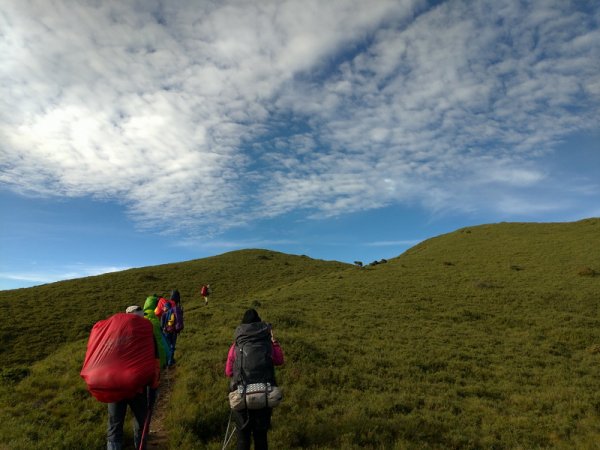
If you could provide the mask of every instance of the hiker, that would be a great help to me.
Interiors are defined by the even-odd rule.
[[[136,449],[145,449],[146,445],[145,439],[149,426],[150,417],[160,379],[160,370],[157,344],[154,338],[151,324],[143,318],[143,309],[139,306],[135,305],[127,308],[125,314],[119,313],[95,324],[90,335],[84,363],[81,373],[92,395],[98,400],[108,404],[107,450],[121,450],[123,442],[123,429],[128,405],[131,410],[135,445]]]
[[[225,370],[226,377],[231,378],[230,387],[231,392],[238,391],[238,387],[243,386],[244,395],[246,395],[246,387],[252,384],[263,383],[276,386],[274,366],[278,366],[284,364],[284,357],[282,349],[273,336],[271,325],[261,321],[258,312],[254,309],[249,309],[244,313],[241,324],[236,328],[234,335],[234,341],[229,350]],[[256,409],[250,409],[249,405],[245,403],[240,410],[232,409],[232,414],[237,428],[237,450],[249,450],[253,436],[255,450],[268,450],[267,433],[271,423],[272,408],[267,406]],[[264,356],[266,351],[269,357],[265,362]]]
[[[203,298],[205,302],[205,305],[208,305],[208,299],[211,293],[210,283],[205,285],[202,285],[200,292],[200,293]]]
[[[180,303],[180,300],[177,296],[177,301],[173,301],[173,295],[170,302],[165,302],[163,306],[163,313],[161,317],[161,326],[163,335],[165,338],[169,348],[168,355],[167,367],[172,367],[175,363],[175,358],[174,358],[176,343],[178,335],[183,329],[184,325],[183,318],[183,310]]]
[[[160,320],[162,315],[165,310],[164,307],[165,303],[169,303],[174,308],[175,304],[172,300],[168,300],[164,297],[160,296],[158,299],[156,307],[154,311],[156,316],[157,316]]]
[[[158,303],[158,296],[155,292],[154,294],[148,296],[145,301],[143,308],[144,311],[151,309],[152,309],[153,313]]]
[[[123,437],[123,430],[127,408],[129,406],[133,415],[134,444],[136,449],[146,449],[146,441],[142,442],[142,435],[148,413],[151,407],[159,386],[160,374],[160,370],[157,370],[151,384],[142,388],[134,397],[111,403],[108,404],[107,450],[121,450]],[[126,313],[133,314],[143,318],[143,309],[139,306],[131,306],[127,308]],[[159,359],[158,348],[155,338],[152,342],[148,341],[148,345],[151,345],[154,349],[154,356],[157,361]]]
[[[162,331],[160,319],[155,314],[155,309],[159,300],[155,293],[147,298],[144,304],[144,317],[152,323],[154,337],[157,343],[161,370],[167,366],[168,359],[168,355],[170,348],[168,343]]]
[[[173,289],[171,292],[170,298],[173,302],[177,304],[180,303],[180,294],[178,290],[177,289]]]

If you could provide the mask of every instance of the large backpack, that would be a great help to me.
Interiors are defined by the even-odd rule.
[[[154,336],[156,342],[158,347],[158,351],[161,369],[162,368],[166,367],[169,348],[169,346],[164,335],[163,336],[160,320],[156,317],[154,313],[154,309],[149,309],[144,311],[144,317],[152,323]]]
[[[148,320],[134,314],[118,313],[107,319],[96,323],[92,329],[89,339],[84,363],[80,375],[85,381],[91,394],[98,400],[102,402],[110,403],[133,397],[146,386],[152,383],[155,373],[155,350],[152,324]]]
[[[183,308],[178,304],[173,308],[174,310],[175,317],[174,330],[177,334],[178,333],[182,331],[184,327],[184,319]]]
[[[182,331],[184,326],[183,321],[183,309],[178,305],[173,306],[169,303],[165,303],[165,306],[167,306],[167,311],[163,313],[161,318],[162,330],[166,333],[178,333]]]
[[[164,303],[167,309],[163,313],[161,317],[161,323],[163,332],[167,333],[171,333],[175,331],[175,315],[174,308],[168,303]]]
[[[247,324],[242,324],[235,331],[235,350],[236,354],[233,367],[232,390],[229,396],[231,407],[236,410],[249,409],[257,409],[277,406],[282,398],[281,391],[276,387],[275,373],[272,355],[272,348],[270,326],[263,322]]]
[[[233,381],[237,384],[265,383],[267,382],[275,384],[274,367],[272,357],[272,347],[270,329],[266,323],[262,322],[246,324],[239,325],[234,335],[236,356],[235,358],[233,372]]]
[[[162,317],[164,311],[164,307],[167,303],[171,306],[169,307],[173,307],[175,306],[175,302],[170,300],[165,299],[164,297],[160,297],[157,302],[154,312],[157,317],[160,318]]]
[[[143,309],[145,311],[151,308],[154,312],[154,310],[157,306],[158,301],[158,297],[156,295],[152,295],[147,297],[144,304]]]

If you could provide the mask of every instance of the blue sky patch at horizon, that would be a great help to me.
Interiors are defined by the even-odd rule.
[[[576,1],[434,1],[254,1],[192,2],[130,1],[116,2],[7,0],[0,7],[0,201],[3,207],[0,268],[0,290],[119,270],[204,257],[239,248],[263,248],[349,262],[394,257],[421,240],[465,226],[502,221],[571,221],[600,215],[600,4]]]

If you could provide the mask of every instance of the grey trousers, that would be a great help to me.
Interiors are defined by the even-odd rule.
[[[132,398],[113,403],[108,404],[107,448],[107,450],[121,450],[123,441],[123,430],[128,405],[133,415],[133,428],[135,448],[138,449],[140,441],[142,436],[144,423],[148,409],[146,392],[145,391]]]

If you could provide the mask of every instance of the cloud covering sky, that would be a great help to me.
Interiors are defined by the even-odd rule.
[[[308,221],[324,221],[354,214],[404,206],[418,208],[432,216],[475,214],[495,220],[571,220],[600,214],[600,144],[600,6],[596,2],[491,0],[430,2],[419,0],[333,1],[149,1],[6,0],[0,6],[0,189],[23,198],[67,199],[82,198],[119,204],[137,230],[176,236],[183,242],[214,238],[264,220],[301,216]],[[376,239],[371,243],[414,240],[401,235]],[[266,241],[270,236],[257,236],[247,241]]]

